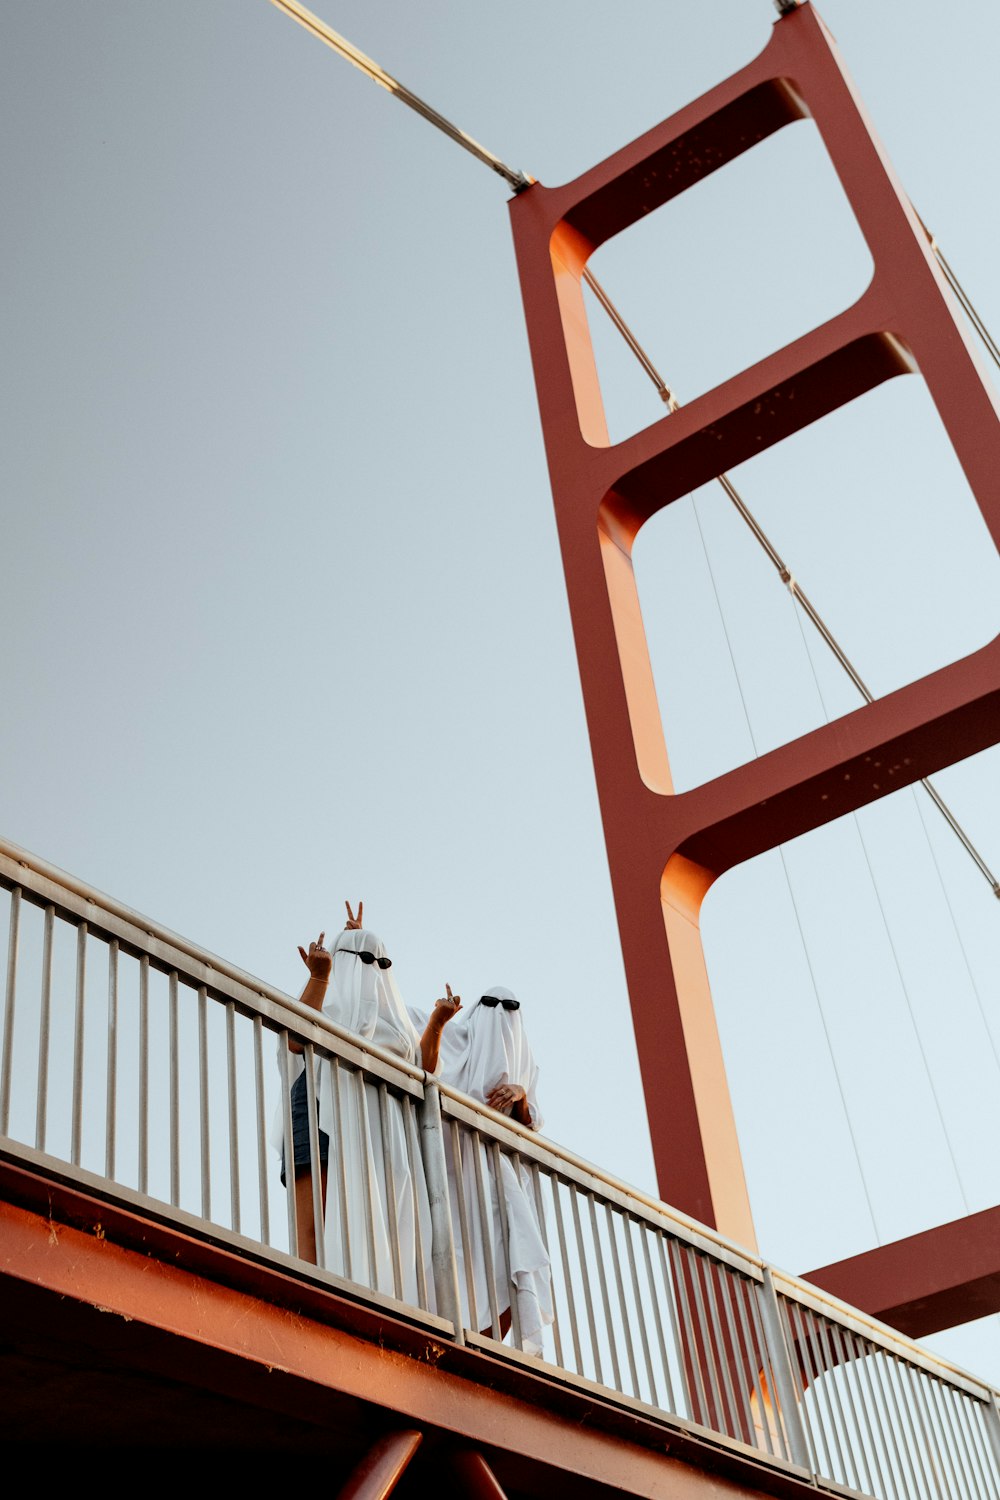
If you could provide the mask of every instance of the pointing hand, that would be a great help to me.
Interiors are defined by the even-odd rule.
[[[441,1018],[444,1024],[454,1017],[461,1008],[461,997],[452,993],[450,985],[445,985],[446,997],[437,999],[435,1006],[435,1010]]]
[[[308,953],[299,945],[298,951],[310,974],[314,978],[328,981],[332,966],[332,954],[323,946],[325,933],[321,932],[317,941],[310,943]]]

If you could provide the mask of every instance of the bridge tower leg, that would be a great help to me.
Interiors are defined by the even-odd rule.
[[[700,938],[700,905],[714,880],[732,866],[842,816],[1000,740],[1000,641],[695,789],[675,794],[633,573],[632,548],[640,526],[661,508],[894,376],[920,372],[996,544],[1000,544],[1000,424],[996,402],[919,221],[897,180],[821,19],[806,3],[780,18],[763,53],[746,68],[568,185],[551,189],[536,183],[512,199],[511,215],[574,632],[660,1191],[666,1200],[745,1244],[754,1244],[753,1225]],[[610,445],[580,281],[588,259],[599,246],[781,128],[804,117],[815,121],[876,265],[871,285],[851,308],[623,442]],[[850,1276],[841,1274],[837,1292],[851,1300]]]

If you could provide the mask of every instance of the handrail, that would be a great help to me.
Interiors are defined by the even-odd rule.
[[[913,1340],[906,1335],[812,1283],[776,1267],[768,1266],[780,1294],[794,1294],[796,1300],[935,1374],[944,1375],[980,1398],[994,1393],[1000,1400],[1000,1389]]]
[[[7,839],[0,837],[0,883],[9,887],[15,883],[41,897],[50,894],[39,885],[24,880],[15,865],[62,891],[70,920],[91,919],[71,898],[86,903],[114,921],[113,936],[126,937],[138,952],[146,952],[164,969],[179,966],[170,959],[181,956],[195,967],[195,977],[204,977],[207,983],[218,985],[226,979],[244,993],[238,997],[253,1003],[262,998],[287,1016],[290,1024],[308,1023],[316,1032],[324,1033],[414,1079],[423,1082],[425,1070],[405,1064],[399,1057],[330,1021],[324,1014],[186,938]],[[151,951],[146,939],[168,952],[161,954]]]
[[[759,1256],[725,1237],[712,1227],[705,1225],[609,1173],[555,1141],[541,1136],[530,1128],[445,1084],[439,1083],[441,1095],[449,1101],[451,1114],[470,1123],[489,1121],[492,1136],[514,1146],[523,1156],[560,1164],[594,1184],[602,1186],[622,1201],[623,1206],[633,1204],[640,1210],[653,1214],[661,1221],[706,1251],[750,1274],[762,1275],[765,1263]]]
[[[627,1210],[631,1204],[654,1215],[658,1221],[671,1226],[690,1242],[748,1274],[769,1272],[781,1293],[792,1293],[804,1303],[931,1370],[946,1371],[962,1385],[980,1396],[995,1390],[1000,1399],[1000,1387],[994,1387],[869,1314],[816,1285],[773,1264],[668,1205],[622,1181],[559,1144],[443,1083],[439,1085],[441,1095],[454,1103],[451,1112],[458,1118],[481,1126],[488,1120],[491,1135],[516,1147],[523,1156],[551,1165],[563,1163],[593,1183],[605,1185]]]

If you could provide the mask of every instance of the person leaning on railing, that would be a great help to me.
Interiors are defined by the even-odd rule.
[[[494,1265],[493,1306],[501,1339],[507,1336],[512,1324],[511,1292],[514,1288],[520,1347],[530,1354],[542,1354],[544,1329],[553,1319],[550,1261],[541,1232],[531,1178],[526,1166],[501,1152],[499,1190],[492,1153],[469,1134],[463,1139],[461,1171],[457,1171],[450,1132],[446,1134],[446,1150],[463,1315],[467,1328],[487,1323],[480,1331],[489,1337],[493,1329],[488,1267]],[[485,992],[463,1020],[443,1034],[440,1080],[532,1130],[542,1127],[536,1096],[538,1069],[528,1043],[519,999],[506,987],[495,986]],[[479,1177],[490,1186],[490,1209],[484,1217],[477,1180],[474,1152],[480,1153]],[[462,1245],[462,1222],[469,1224],[469,1246]],[[475,1322],[469,1304],[468,1281],[473,1283]],[[417,1026],[425,1023],[422,1012],[410,1012]],[[504,1216],[500,1210],[499,1192],[503,1194]]]
[[[425,1257],[431,1242],[427,1196],[419,1157],[412,1167],[399,1100],[388,1091],[388,1134],[384,1138],[378,1089],[344,1066],[339,1072],[339,1095],[334,1098],[328,1069],[320,1069],[317,1087],[321,1194],[323,1207],[325,1261],[327,1268],[393,1296],[395,1290],[388,1230],[387,1182],[393,1183],[404,1300],[417,1303],[416,1219],[419,1214]],[[363,926],[363,903],[359,903],[356,916],[347,902],[347,925],[329,950],[324,945],[325,932],[299,953],[310,974],[299,1000],[325,1014],[331,1021],[415,1066],[437,1069],[442,1031],[462,1005],[448,988],[446,999],[438,1001],[420,1035],[414,1027],[393,979],[391,961],[380,938]],[[317,1257],[305,1072],[303,1067],[291,1088],[295,1209],[299,1256],[315,1261]],[[331,1164],[341,1176],[341,1191],[326,1193]],[[364,1092],[365,1127],[359,1118],[358,1088]],[[330,1145],[338,1119],[340,1132],[333,1162]],[[301,1053],[301,1045],[291,1040],[291,1051]],[[367,1190],[370,1182],[378,1184],[374,1195]],[[349,1247],[350,1264],[345,1263],[345,1244]],[[385,1172],[388,1157],[392,1175]]]

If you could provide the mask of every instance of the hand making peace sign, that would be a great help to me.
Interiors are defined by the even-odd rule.
[[[350,903],[345,900],[345,905],[348,919],[345,924],[345,930],[360,930],[363,926],[363,902],[359,900],[357,913],[356,917],[352,912]]]

